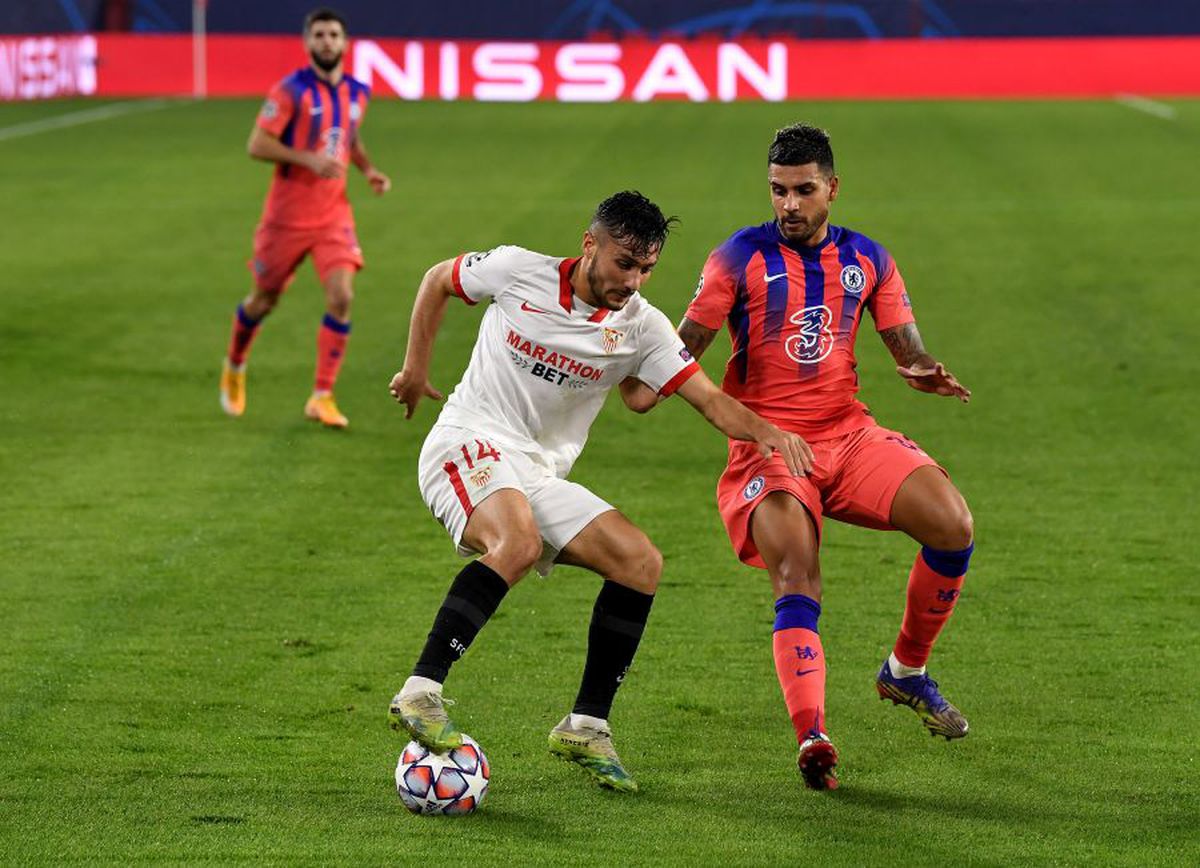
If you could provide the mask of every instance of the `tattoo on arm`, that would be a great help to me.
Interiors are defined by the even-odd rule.
[[[716,330],[707,328],[685,317],[678,328],[678,333],[690,354],[695,358],[699,359],[712,342],[716,334]]]
[[[880,333],[881,338],[898,365],[909,366],[915,363],[924,361],[933,362],[932,358],[925,349],[919,332],[915,323],[910,323],[885,330]]]

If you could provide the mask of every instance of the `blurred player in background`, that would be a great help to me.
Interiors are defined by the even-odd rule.
[[[968,401],[970,394],[923,346],[903,280],[887,250],[863,234],[828,224],[829,207],[837,196],[839,182],[827,133],[807,125],[794,125],[778,132],[769,150],[768,179],[775,220],[739,230],[708,256],[696,294],[678,330],[693,357],[700,357],[726,322],[734,345],[722,386],[724,391],[785,430],[801,434],[812,446],[815,469],[802,479],[791,474],[772,456],[764,457],[731,440],[728,463],[718,485],[718,506],[736,553],[743,562],[768,570],[775,597],[774,657],[777,673],[800,746],[799,767],[807,785],[815,789],[835,788],[837,755],[824,726],[826,663],[818,631],[822,580],[818,554],[823,516],[864,527],[902,530],[922,545],[908,579],[907,602],[898,639],[875,679],[879,696],[912,707],[932,734],[954,739],[967,735],[968,721],[943,696],[924,668],[934,643],[956,605],[973,548],[973,521],[964,499],[935,461],[905,435],[879,426],[856,396],[854,343],[864,308],[869,312],[902,377],[913,389]],[[647,410],[657,402],[651,390],[641,386],[626,398],[634,409]]]
[[[637,787],[614,751],[607,719],[618,688],[632,662],[650,612],[662,566],[661,556],[642,530],[589,490],[566,479],[610,388],[651,388],[656,397],[678,392],[714,426],[758,454],[777,454],[785,473],[802,473],[810,466],[808,447],[799,436],[784,433],[720,391],[698,367],[664,315],[638,293],[658,259],[672,221],[641,194],[623,191],[601,202],[583,236],[581,257],[562,259],[507,245],[445,261],[427,271],[415,300],[404,366],[389,387],[410,418],[422,397],[442,397],[427,381],[433,345],[448,301],[455,296],[470,305],[490,299],[467,370],[426,438],[418,464],[421,496],[465,556],[480,555],[455,577],[412,673],[389,707],[392,723],[438,753],[460,745],[462,735],[446,715],[441,689],[451,666],[466,650],[508,592],[533,567],[546,576],[554,563],[585,567],[604,579],[593,609],[584,673],[573,710],[549,733],[551,751],[584,767],[602,786],[628,791]],[[610,458],[617,461],[624,444],[613,444]]]
[[[349,422],[336,406],[333,391],[349,337],[354,273],[364,265],[351,208],[346,195],[346,168],[351,162],[363,173],[373,190],[381,195],[390,189],[390,179],[371,164],[359,131],[370,95],[368,87],[342,71],[347,31],[341,15],[323,7],[305,17],[303,35],[311,65],[289,75],[272,89],[261,109],[247,146],[249,156],[277,164],[255,237],[253,259],[254,288],[237,309],[220,382],[221,407],[231,416],[242,416],[246,403],[245,364],[251,345],[264,317],[272,311],[305,256],[311,255],[326,296],[326,311],[318,332],[314,389],[304,408],[304,415],[329,427],[344,428]]]

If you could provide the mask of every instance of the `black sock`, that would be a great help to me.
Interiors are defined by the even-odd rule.
[[[573,712],[607,719],[617,690],[631,664],[643,633],[654,598],[654,594],[644,594],[606,579],[595,602],[588,637],[588,649],[583,677]]]
[[[463,655],[481,629],[495,612],[509,588],[504,579],[492,569],[479,561],[472,561],[457,575],[436,615],[426,643],[412,674],[444,683],[452,664]]]

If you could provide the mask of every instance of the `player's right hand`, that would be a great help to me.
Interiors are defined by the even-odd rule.
[[[334,157],[310,151],[306,162],[309,169],[320,177],[328,179],[334,179],[343,177],[345,173],[345,166]]]
[[[769,457],[774,450],[779,452],[790,472],[795,476],[805,476],[813,470],[813,454],[811,448],[803,438],[796,434],[784,431],[768,423],[768,430],[757,438],[758,450],[763,457]]]
[[[402,369],[392,379],[388,389],[397,402],[406,405],[406,419],[410,419],[421,399],[427,397],[437,400],[443,399],[443,394],[433,387],[424,376],[418,376],[406,369]]]

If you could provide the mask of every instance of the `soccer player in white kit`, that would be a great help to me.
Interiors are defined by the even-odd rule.
[[[421,448],[418,477],[422,497],[465,556],[478,555],[453,581],[412,674],[389,706],[390,723],[439,753],[461,745],[461,733],[446,715],[441,687],[453,662],[461,657],[512,586],[534,567],[545,576],[556,562],[587,568],[605,579],[593,609],[584,674],[573,710],[549,733],[551,751],[582,766],[603,786],[628,792],[638,788],[614,751],[607,719],[615,696],[640,642],[662,568],[662,557],[645,533],[599,496],[566,478],[611,387],[632,391],[639,381],[664,396],[677,392],[728,437],[756,442],[765,456],[777,449],[794,474],[811,469],[811,451],[800,437],[780,430],[719,390],[687,351],[666,316],[638,294],[655,265],[673,221],[641,193],[625,191],[601,202],[583,236],[580,258],[552,257],[510,245],[435,264],[425,275],[415,300],[405,361],[389,388],[409,419],[422,397],[442,398],[427,380],[434,340],[448,301],[455,296],[471,305],[490,299],[468,367]]]

